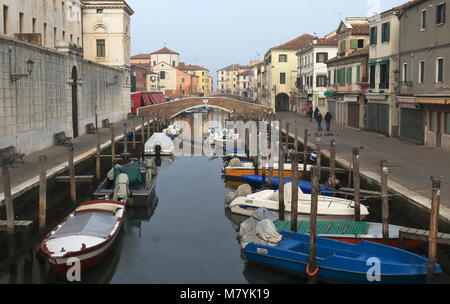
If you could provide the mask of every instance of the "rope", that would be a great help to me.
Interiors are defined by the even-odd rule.
[[[311,273],[309,269],[310,269],[310,264],[308,263],[306,267],[306,272],[309,277],[315,277],[317,274],[319,270],[320,269],[316,266],[315,270]]]

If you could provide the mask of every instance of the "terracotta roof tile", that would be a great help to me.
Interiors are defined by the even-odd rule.
[[[176,52],[171,50],[166,47],[163,48],[154,52],[150,53],[150,55],[157,54],[173,54],[178,55],[180,54]]]
[[[304,34],[300,36],[285,43],[275,47],[271,48],[271,50],[297,50],[305,47],[309,45],[309,42],[313,40],[313,36],[308,34]]]
[[[184,63],[180,62],[177,68],[181,70],[198,71],[209,71],[209,70],[203,67],[196,65],[187,65]]]

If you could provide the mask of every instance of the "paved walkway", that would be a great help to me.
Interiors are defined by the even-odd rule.
[[[39,184],[39,155],[46,155],[48,160],[47,167],[47,178],[51,178],[67,169],[68,165],[67,159],[68,155],[66,146],[53,146],[43,150],[28,155],[24,158],[25,164],[21,164],[19,160],[15,162],[14,167],[10,168],[12,194],[13,198],[21,195]],[[74,148],[74,163],[76,164],[85,159],[95,155],[97,142],[95,134],[87,134],[72,140]],[[111,134],[110,129],[100,129],[101,146],[103,150],[111,145]],[[124,127],[125,119],[123,121],[113,124],[116,138],[116,142],[123,139]],[[3,189],[3,184],[0,177],[0,206],[3,205],[4,196]],[[116,149],[116,154],[123,152],[123,146],[119,145]],[[140,130],[140,119],[136,119],[136,129]],[[128,126],[132,128],[132,120],[128,120]],[[135,140],[140,141],[139,135]]]
[[[383,135],[354,129],[332,124],[331,132],[321,132],[330,136],[322,136],[321,145],[325,156],[329,157],[329,150],[331,138],[336,140],[337,154],[337,162],[348,167],[352,158],[352,148],[360,147],[360,159],[361,175],[376,182],[380,182],[380,160],[387,160],[390,168],[390,175],[389,188],[393,191],[401,194],[420,207],[429,210],[431,205],[431,177],[442,177],[441,206],[441,218],[450,222],[450,168],[450,153],[441,151],[412,143],[396,138],[389,138]],[[279,113],[278,118],[282,120],[285,128],[285,122],[294,123],[299,129],[299,134],[303,143],[304,129],[309,129],[311,146],[314,149],[316,142],[317,124],[294,113]],[[289,134],[294,134],[291,127]]]

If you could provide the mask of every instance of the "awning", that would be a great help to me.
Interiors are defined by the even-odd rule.
[[[416,98],[416,102],[418,103],[427,104],[450,104],[450,99],[442,98],[433,98],[429,97],[431,98]]]
[[[148,94],[143,94],[143,97],[145,106],[148,106],[153,104],[153,103],[150,98]]]
[[[416,98],[417,97],[405,96],[397,96],[397,103],[412,103],[416,104],[417,103]]]
[[[369,65],[377,65],[377,62],[373,60],[371,60],[370,62],[369,60]]]
[[[335,93],[333,92],[325,92],[324,96],[327,97],[331,97],[335,95]]]
[[[388,64],[388,60],[381,60],[383,61],[379,61],[378,64],[380,65],[384,65]]]

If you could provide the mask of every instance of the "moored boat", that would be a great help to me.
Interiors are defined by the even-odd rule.
[[[71,258],[75,258],[80,264],[81,271],[84,271],[96,265],[104,258],[111,248],[119,233],[124,222],[125,216],[125,202],[109,200],[96,200],[83,203],[72,213],[50,232],[46,236],[41,243],[38,252],[49,264],[52,269],[63,278],[66,278],[67,272],[73,265]]]
[[[223,170],[224,175],[227,177],[236,177],[240,178],[244,176],[257,175],[262,175],[262,168],[256,169],[253,163],[249,162],[242,162],[237,166],[226,166]],[[284,172],[283,176],[286,178],[292,178],[292,166],[289,162],[284,165]],[[303,165],[300,163],[299,168],[297,175],[300,180],[306,178],[303,169]],[[279,177],[279,172],[278,163],[273,163],[273,177]],[[307,164],[307,172],[311,172],[311,166]],[[270,166],[266,165],[266,174],[269,174],[268,170]]]
[[[154,133],[150,138],[145,144],[144,148],[144,152],[146,156],[153,156],[157,155],[164,156],[168,156],[173,155],[175,150],[173,140],[165,134],[163,133]]]
[[[265,208],[274,213],[278,214],[279,206],[279,191],[265,190],[243,197],[239,197],[233,200],[229,206],[232,213],[248,216],[252,216],[253,212],[259,208]],[[355,213],[354,202],[350,200],[339,198],[318,195],[318,220],[350,220],[354,218]],[[311,195],[303,193],[298,187],[298,207],[297,211],[299,220],[308,220],[311,208]],[[292,183],[285,184],[284,193],[285,215],[289,218],[291,215]],[[360,205],[360,210],[361,220],[370,214],[366,206]]]
[[[252,186],[255,187],[261,187],[263,179],[262,175],[245,175],[241,178]],[[302,180],[298,180],[298,185],[302,191],[306,194],[311,194],[312,190],[312,184],[310,181]],[[326,185],[320,185],[320,195],[331,196],[334,194],[334,191],[324,186]],[[270,187],[274,190],[279,190],[279,177],[273,177],[272,186]],[[285,178],[283,183],[288,183],[292,182],[292,178]],[[269,176],[265,176],[266,186],[269,182]]]
[[[108,174],[108,175],[99,186],[94,193],[94,197],[97,199],[102,199],[106,197],[113,198],[115,191],[121,185],[118,185],[117,180],[120,174],[126,174],[128,177],[128,182],[125,186],[130,198],[129,203],[133,206],[139,206],[143,207],[149,205],[152,201],[155,195],[155,190],[157,171],[156,167],[152,159],[148,159],[144,162],[140,161],[136,162],[131,162],[123,166],[116,165]]]
[[[335,283],[366,284],[370,283],[381,284],[414,284],[426,282],[428,259],[410,252],[396,248],[372,242],[362,242],[358,244],[351,244],[319,237],[316,242],[317,256],[317,269],[311,270],[308,265],[310,240],[309,235],[295,233],[281,232],[282,240],[275,247],[263,244],[250,243],[242,250],[247,261],[253,262],[303,276],[314,273],[319,281]],[[371,270],[378,262],[379,280],[375,280],[369,275]],[[436,275],[442,273],[442,267],[436,263],[435,270]],[[369,277],[374,281],[369,281]]]

